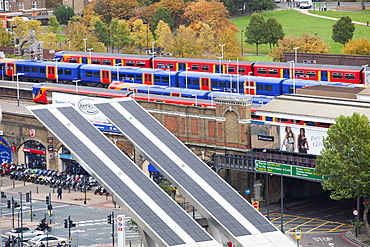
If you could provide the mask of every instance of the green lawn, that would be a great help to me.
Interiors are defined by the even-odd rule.
[[[366,10],[358,12],[352,12],[332,11],[317,11],[309,10],[309,13],[315,14],[323,16],[331,17],[340,19],[343,16],[349,16],[352,20],[353,21],[361,22],[363,23],[370,22],[370,10]]]
[[[285,34],[289,36],[293,34],[300,36],[304,33],[308,33],[313,35],[318,34],[330,47],[330,53],[335,54],[341,54],[342,45],[334,42],[331,38],[333,25],[336,21],[305,15],[295,10],[283,10],[274,12],[262,13],[266,21],[268,17],[274,17],[282,24]],[[364,37],[370,39],[370,27],[360,25],[356,25],[354,37],[356,39]],[[239,30],[245,30],[245,28],[248,24],[250,19],[249,15],[241,18],[234,19],[233,21]],[[358,18],[362,15],[368,16],[370,21],[370,14],[366,12],[357,13],[359,12],[341,12],[347,14],[352,18],[353,13],[353,19]],[[244,53],[255,54],[255,45],[244,44]],[[270,51],[269,45],[259,45],[259,53],[266,54]],[[320,14],[325,13],[325,15],[329,15],[338,13],[339,18],[340,17],[338,12],[329,11],[325,12],[320,11],[316,11],[316,14]],[[253,59],[254,55],[249,59]],[[256,56],[259,60],[258,56]]]

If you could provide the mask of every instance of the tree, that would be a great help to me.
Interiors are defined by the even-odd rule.
[[[62,25],[66,25],[71,17],[75,15],[74,12],[74,11],[71,7],[64,5],[60,6],[54,11],[54,13],[56,17],[58,22]]]
[[[270,50],[273,46],[277,45],[278,41],[279,40],[283,38],[285,34],[284,34],[282,26],[274,17],[271,17],[267,19],[266,24],[267,31],[266,36],[266,40],[269,45],[270,45]]]
[[[351,39],[352,39],[355,29],[355,25],[353,24],[351,18],[348,16],[344,16],[346,17],[341,17],[333,26],[332,35],[332,39],[336,42],[340,43],[340,44],[344,45]]]
[[[127,46],[127,47],[131,46],[132,42],[132,40],[130,36],[130,31],[128,23],[124,20],[118,20],[115,31],[114,31],[113,35],[113,39],[114,39],[116,44],[118,47],[122,47]]]
[[[149,49],[149,43],[153,41],[154,40],[153,37],[152,32],[149,31],[148,25],[143,23],[141,19],[134,21],[131,34],[131,37],[135,46],[141,49]]]
[[[135,0],[95,0],[90,4],[91,6],[90,8],[97,14],[102,17],[102,20],[107,24],[111,22],[111,20],[115,18],[120,19],[128,19],[132,17],[134,15],[133,10],[139,6],[137,1]]]
[[[46,49],[60,49],[60,47],[58,41],[57,34],[56,34],[52,32],[48,32],[44,38],[43,36],[43,48]]]
[[[305,33],[301,37],[297,37],[294,35],[290,36],[286,36],[281,40],[278,41],[278,46],[272,49],[268,56],[273,57],[275,61],[283,61],[283,52],[294,52],[294,47],[299,47],[298,52],[315,53],[329,53],[329,46],[324,42],[320,36],[313,36],[309,34]]]
[[[9,32],[4,28],[0,28],[0,42],[1,46],[8,46],[12,43],[10,41],[11,39],[11,33]],[[4,26],[3,25],[3,21],[1,19],[0,21],[0,27]]]
[[[245,37],[246,35],[246,40],[245,42],[249,44],[255,44],[256,46],[256,55],[258,55],[258,46],[261,44],[266,44],[266,37],[267,29],[265,21],[263,16],[259,14],[253,14],[250,19],[250,23],[249,24],[246,28]]]
[[[196,40],[196,36],[194,31],[189,27],[186,27],[182,25],[176,30],[176,35],[174,38],[174,44],[172,48],[172,52],[171,53],[175,55],[177,57],[197,57],[201,52],[194,41]]]
[[[370,43],[367,38],[363,38],[359,39],[353,39],[349,41],[343,49],[342,51],[344,54],[355,55],[370,55]]]
[[[171,47],[173,46],[173,42],[174,42],[172,33],[170,28],[168,24],[163,22],[164,21],[159,21],[159,22],[155,31],[155,34],[157,38],[156,42],[158,47],[160,47],[162,51],[166,52],[170,52]]]
[[[168,24],[171,29],[174,23],[174,22],[171,17],[169,10],[163,7],[159,6],[154,13],[152,20],[151,29],[153,33],[156,29],[159,22],[160,21],[162,21]]]
[[[317,173],[321,174],[327,178],[322,184],[323,188],[331,192],[330,197],[335,200],[344,198],[351,199],[349,198],[364,197],[364,203],[363,221],[367,233],[370,237],[370,230],[369,223],[367,219],[369,210],[368,198],[370,194],[370,130],[369,119],[364,115],[354,112],[352,116],[340,116],[336,119],[336,123],[328,129],[327,136],[323,141],[324,148],[316,159],[318,165],[315,170]]]
[[[49,31],[56,34],[59,34],[59,25],[60,25],[55,15],[49,17],[48,26]]]
[[[111,37],[109,34],[108,26],[102,21],[97,17],[93,17],[91,20],[91,25],[94,29],[97,37],[100,42],[104,43],[105,46],[108,46],[111,42]]]

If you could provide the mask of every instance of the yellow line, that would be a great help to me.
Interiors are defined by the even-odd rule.
[[[327,224],[329,222],[324,222],[324,223],[312,229],[307,231],[307,233],[309,233]]]

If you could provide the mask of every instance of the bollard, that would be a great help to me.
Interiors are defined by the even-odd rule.
[[[26,181],[24,181],[24,187],[26,185]]]
[[[38,186],[36,186],[36,193],[38,193]]]
[[[70,193],[71,192],[70,185],[68,188],[68,193]]]
[[[52,193],[55,193],[55,188],[53,187]]]
[[[12,184],[13,182],[13,188],[15,188],[15,181],[13,179]]]

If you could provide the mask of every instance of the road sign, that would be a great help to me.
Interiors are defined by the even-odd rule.
[[[359,212],[357,211],[359,210],[353,210],[353,215],[356,216],[357,216]]]
[[[30,129],[29,132],[30,136],[33,137],[35,136],[36,132],[34,129]]]
[[[245,192],[246,194],[250,194],[250,189],[246,189]]]
[[[257,210],[259,210],[259,201],[257,199],[253,199],[252,202],[252,206]]]
[[[302,238],[302,234],[301,229],[296,229],[295,232],[295,239],[301,239]]]

